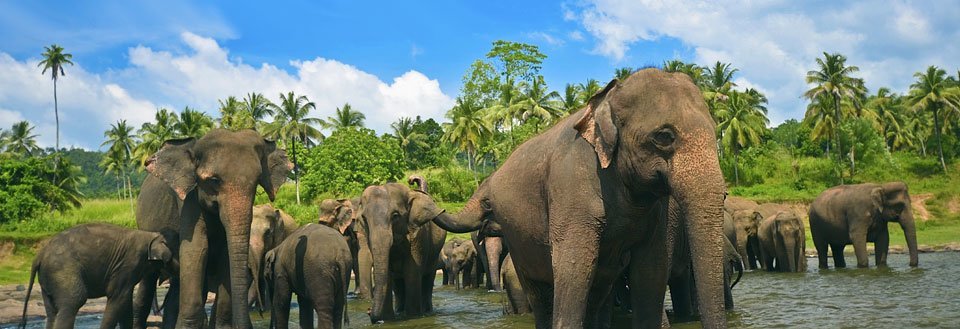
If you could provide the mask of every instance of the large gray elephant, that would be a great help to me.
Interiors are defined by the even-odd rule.
[[[480,229],[486,220],[502,226],[503,237],[533,310],[538,328],[593,328],[607,322],[600,314],[608,299],[614,281],[627,265],[630,269],[634,327],[654,327],[663,324],[663,303],[671,254],[682,225],[688,234],[703,324],[706,328],[724,328],[722,249],[724,239],[721,228],[725,188],[716,153],[715,125],[699,91],[687,75],[680,73],[668,73],[655,69],[644,69],[622,80],[614,80],[589,100],[585,108],[562,120],[548,130],[520,145],[495,173],[485,180],[458,215],[442,214],[434,221],[451,232],[467,232]]]
[[[269,295],[265,294],[263,276],[263,260],[267,252],[274,248],[299,227],[297,223],[293,217],[269,204],[254,206],[253,211],[253,218],[250,231],[249,267],[251,272],[252,280],[248,295],[248,303],[254,303],[261,309],[265,308],[269,309]]]
[[[436,273],[435,267],[447,233],[431,221],[443,212],[425,192],[411,189],[405,185],[397,183],[388,183],[383,185],[370,186],[365,189],[360,200],[361,208],[360,223],[367,235],[366,240],[373,259],[373,278],[374,282],[370,315],[371,322],[375,323],[395,319],[395,312],[404,313],[408,316],[418,316],[432,310],[432,298],[433,284]],[[393,305],[393,294],[398,304],[395,311]]]
[[[318,223],[337,229],[342,233],[350,249],[353,261],[352,271],[355,282],[355,295],[361,299],[369,298],[371,286],[370,277],[372,263],[364,234],[358,224],[359,206],[359,198],[352,199],[326,199],[320,202]],[[366,266],[365,271],[361,271],[361,263]],[[362,244],[360,238],[364,239]]]
[[[758,229],[758,235],[761,247],[761,261],[767,271],[794,272],[802,272],[806,270],[806,259],[804,255],[805,245],[805,229],[802,221],[798,215],[791,210],[783,210],[763,219]]]
[[[300,328],[313,328],[315,313],[320,328],[343,328],[347,320],[347,292],[349,284],[349,277],[353,262],[348,245],[342,237],[342,233],[324,225],[308,224],[296,231],[286,240],[266,254],[264,275],[267,279],[269,290],[272,291],[271,328],[285,329],[288,327],[291,296],[295,293],[299,302]]]
[[[259,184],[272,201],[293,166],[287,159],[285,151],[277,148],[274,142],[263,139],[256,131],[246,130],[235,132],[215,128],[199,139],[192,138],[167,141],[162,148],[146,162],[146,170],[150,173],[144,181],[138,200],[137,221],[139,229],[161,233],[176,245],[181,265],[179,275],[174,277],[164,303],[164,327],[193,328],[205,327],[206,317],[204,306],[207,290],[217,291],[219,301],[231,307],[218,307],[217,325],[247,328],[251,327],[247,301],[250,279],[248,268],[249,254],[249,241],[254,197]],[[156,274],[148,274],[140,286],[136,304],[138,321],[136,325],[142,327],[156,288]]]
[[[20,327],[26,328],[26,312],[35,276],[43,291],[42,295],[46,312],[46,328],[74,328],[76,314],[89,298],[108,297],[100,328],[133,328],[133,307],[132,303],[134,286],[141,280],[143,273],[160,270],[163,266],[173,261],[172,252],[162,234],[129,229],[113,225],[96,223],[78,225],[56,235],[38,252],[31,269],[30,279],[24,304],[24,312]]]
[[[511,257],[509,253],[505,258],[501,268],[500,277],[503,288],[505,290],[508,301],[507,307],[505,313],[510,314],[525,314],[531,312],[530,305],[524,292]]]
[[[825,190],[810,204],[809,219],[813,242],[817,250],[820,268],[827,268],[827,253],[828,245],[833,254],[835,267],[846,267],[843,251],[846,245],[853,244],[859,267],[868,267],[868,254],[866,248],[866,242],[875,242],[875,256],[877,266],[886,266],[889,243],[888,222],[898,222],[904,233],[910,257],[909,266],[918,266],[918,255],[915,224],[907,185],[901,181],[881,184],[870,183],[851,185],[841,185]]]

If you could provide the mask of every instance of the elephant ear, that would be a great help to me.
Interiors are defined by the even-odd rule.
[[[421,226],[431,221],[445,211],[438,207],[429,195],[424,192],[417,190],[411,190],[408,192],[409,208],[409,219],[417,226]]]
[[[165,240],[163,236],[158,233],[150,242],[148,248],[148,252],[147,259],[150,261],[161,261],[165,263],[169,262],[172,258],[172,252]]]
[[[592,97],[587,103],[587,107],[579,121],[576,123],[575,128],[585,140],[593,146],[600,162],[602,168],[607,168],[612,160],[618,143],[618,128],[615,123],[614,116],[610,107],[607,97],[609,93],[618,84],[615,78],[602,90]]]
[[[877,187],[872,189],[870,193],[870,198],[877,213],[882,213],[883,209],[884,199],[884,195],[882,187]]]
[[[271,201],[275,200],[277,189],[287,180],[287,176],[290,171],[294,169],[294,164],[289,161],[285,151],[276,147],[276,143],[270,140],[264,139],[265,147],[261,165],[263,169],[258,183],[263,187]]]
[[[195,188],[197,179],[196,174],[196,165],[193,157],[192,148],[196,142],[194,138],[167,140],[161,148],[144,163],[147,171],[167,183],[176,193],[180,200],[184,200],[187,194]]]
[[[354,209],[352,203],[349,199],[342,199],[337,201],[341,204],[336,210],[337,225],[336,229],[342,234],[345,234],[346,230],[352,226],[354,218]],[[341,221],[341,214],[345,215]]]

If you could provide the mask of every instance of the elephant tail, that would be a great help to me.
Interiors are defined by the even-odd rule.
[[[26,295],[25,297],[23,310],[21,322],[19,328],[26,328],[26,319],[29,302],[30,297],[32,290],[35,278],[40,266],[40,259],[39,257],[34,260],[31,268],[31,272]]]

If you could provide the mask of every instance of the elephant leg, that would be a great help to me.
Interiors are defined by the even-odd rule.
[[[423,275],[412,266],[406,266],[407,269],[403,279],[404,290],[405,296],[401,299],[401,303],[405,305],[406,315],[409,317],[422,315],[424,311],[423,302],[421,297],[423,282]]]
[[[55,303],[58,309],[55,317],[53,329],[73,329],[76,321],[76,317],[79,310],[86,301],[86,294],[81,294],[83,295],[70,296],[66,298],[59,298]],[[75,299],[73,300],[66,300],[68,299]]]
[[[599,308],[596,313],[596,319],[595,323],[597,328],[606,329],[611,328],[612,324],[612,312],[614,305],[614,293],[611,291],[603,301],[599,304]]]
[[[371,251],[370,251],[365,233],[359,231],[357,232],[359,244],[357,262],[359,270],[358,299],[366,299],[371,298],[372,286],[372,268],[373,264]]]
[[[881,228],[881,229],[876,235],[876,240],[874,244],[875,248],[875,260],[878,267],[887,267],[887,258],[889,246],[889,232],[885,229]]]
[[[435,271],[423,275],[421,278],[420,291],[421,300],[422,300],[421,306],[422,310],[426,313],[432,312],[432,301],[433,283],[435,280]]]
[[[286,278],[281,277],[275,279],[274,285],[273,302],[270,315],[271,317],[272,327],[279,329],[287,329],[289,326],[289,317],[291,301],[291,290],[290,285]]]
[[[535,327],[538,329],[547,329],[551,328],[553,309],[553,288],[550,284],[533,281],[528,279],[518,271],[518,277],[525,296],[525,300],[528,302],[535,319]]]
[[[866,232],[858,230],[851,230],[850,235],[850,239],[852,242],[857,260],[857,268],[865,268],[869,266],[868,261],[868,252],[866,246],[867,240],[866,236]]]
[[[394,292],[394,297],[396,308],[398,314],[404,314],[408,311],[406,307],[406,300],[407,290],[404,284],[404,278],[401,277],[401,275],[394,275],[392,288]]]
[[[146,328],[146,323],[152,303],[156,295],[156,289],[159,276],[159,271],[150,271],[145,273],[140,283],[137,288],[137,292],[134,297],[133,306],[133,317],[134,327],[138,329],[142,329]]]
[[[327,298],[327,302],[321,302],[313,301],[313,307],[309,309],[305,310],[301,304],[301,312],[308,311],[311,313],[315,312],[317,317],[317,328],[324,329],[331,329],[340,325],[339,317],[334,316],[335,312],[342,311],[342,306],[337,302],[337,298],[333,296],[328,296],[332,298]],[[331,286],[330,290],[339,297],[339,289]],[[302,325],[300,326],[303,328],[307,328]]]
[[[828,249],[829,245],[825,239],[818,235],[814,235],[813,238],[814,245],[817,251],[817,255],[820,269],[828,269]],[[835,266],[837,264],[835,260]]]
[[[308,297],[304,294],[297,294],[299,307],[299,317],[300,325],[301,329],[314,329],[314,323],[315,301]]]
[[[558,234],[565,234],[569,237],[582,237],[573,239],[563,239],[551,238],[552,243],[554,292],[553,309],[553,328],[579,328],[585,325],[587,305],[587,298],[595,278],[595,267],[598,257],[598,240],[597,233],[584,230],[580,232],[576,229]]]
[[[685,273],[682,275],[671,278],[668,282],[673,309],[674,317],[680,322],[688,322],[694,315],[693,294],[692,285],[693,287],[692,273]]]
[[[214,308],[211,313],[215,315],[215,322],[213,318],[210,323],[217,328],[232,328],[232,309],[230,306],[230,291],[229,287],[225,282],[221,282],[218,288],[217,294],[215,299]],[[225,279],[220,281],[226,281]]]
[[[179,259],[181,263],[180,269],[181,291],[178,317],[176,328],[205,328],[206,315],[204,309],[206,290],[204,286],[206,275],[206,269],[208,256],[207,221],[196,217],[191,222],[181,222],[181,242]]]
[[[667,231],[666,225],[658,225],[654,232],[650,233],[651,240],[645,245],[633,247],[630,254],[629,271],[630,298],[633,311],[632,322],[632,328],[650,328],[661,327],[664,323],[669,326],[664,308],[664,303],[669,271],[671,267],[669,257],[662,256],[672,254],[673,246],[668,246],[666,235]]]
[[[46,314],[46,324],[45,328],[55,328],[55,320],[58,315],[58,309],[55,302],[53,300],[48,294],[43,293],[41,295],[44,302],[44,306]]]
[[[163,309],[162,326],[163,329],[173,329],[177,321],[179,312],[180,280],[176,277],[172,277],[170,281],[168,290],[165,296],[162,308]]]
[[[845,244],[841,243],[837,243],[829,245],[833,255],[835,267],[838,268],[845,268],[846,266],[844,255]]]
[[[107,301],[100,327],[100,329],[115,329],[119,323],[120,329],[127,329],[132,328],[132,297],[132,286],[124,291],[115,294],[111,294]]]

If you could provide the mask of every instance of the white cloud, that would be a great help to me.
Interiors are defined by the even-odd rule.
[[[562,46],[566,43],[562,38],[556,37],[548,33],[539,31],[535,32],[528,33],[528,37],[532,39],[542,41],[546,43],[551,46]]]
[[[569,33],[568,36],[571,40],[578,41],[583,41],[584,39],[582,32],[578,31],[573,31]]]
[[[12,125],[20,121],[25,120],[21,113],[0,108],[0,128],[4,131],[9,130]]]
[[[180,36],[187,50],[180,53],[139,46],[129,49],[130,67],[98,74],[88,72],[80,65],[66,67],[67,74],[58,84],[59,89],[61,132],[61,144],[97,149],[110,123],[123,119],[136,126],[151,120],[157,107],[162,106],[178,111],[187,106],[218,116],[216,112],[217,100],[232,96],[241,97],[249,92],[259,92],[278,102],[278,94],[291,91],[308,96],[318,108],[310,115],[324,119],[332,115],[335,108],[347,102],[367,116],[366,125],[380,133],[390,132],[389,124],[401,116],[417,116],[439,119],[455,102],[441,91],[438,82],[416,71],[409,71],[387,83],[356,67],[335,60],[322,58],[291,61],[292,73],[265,62],[255,66],[233,57],[214,40],[184,31]],[[40,144],[45,146],[53,145],[52,85],[48,76],[43,76],[36,67],[37,59],[18,61],[0,51],[0,109],[0,123],[8,126],[7,121],[25,119],[36,125]]]
[[[960,39],[960,7],[948,1],[938,2],[887,1],[860,3],[846,1],[809,3],[788,1],[759,2],[748,0],[718,2],[689,0],[668,2],[648,0],[592,0],[574,10],[563,6],[565,19],[579,21],[585,30],[597,39],[593,51],[617,61],[628,60],[630,48],[640,41],[656,41],[664,37],[676,38],[694,50],[695,62],[705,65],[718,61],[731,62],[738,70],[740,85],[749,85],[766,92],[771,102],[771,123],[776,124],[788,118],[802,117],[806,102],[799,97],[808,87],[803,80],[807,71],[815,68],[815,59],[825,52],[840,52],[848,57],[847,65],[856,65],[871,91],[885,85],[903,93],[913,80],[912,74],[930,65],[937,65],[952,70],[956,68],[956,58],[960,58],[960,44],[949,41]]]

